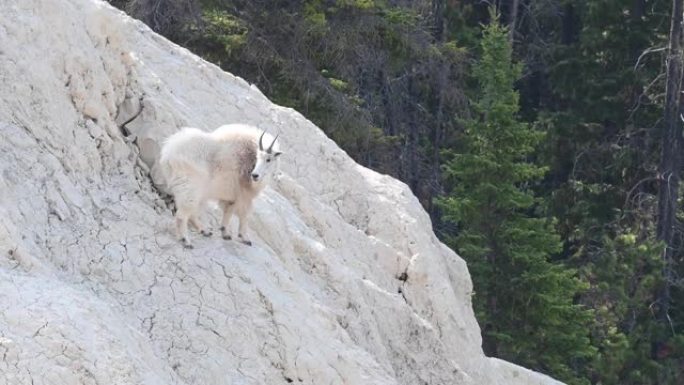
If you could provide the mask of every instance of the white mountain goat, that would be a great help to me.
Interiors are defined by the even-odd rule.
[[[244,244],[252,245],[246,234],[247,228],[247,218],[251,210],[253,200],[262,190],[281,153],[275,138],[255,127],[243,124],[230,124],[221,126],[212,132],[205,132],[195,128],[185,128],[169,137],[165,142],[161,151],[160,166],[176,204],[175,224],[178,236],[185,248],[193,248],[187,233],[188,222],[192,225],[204,236],[212,236],[211,232],[204,229],[197,217],[210,200],[217,200],[223,212],[221,231],[224,239],[231,239],[229,223],[234,211],[239,219],[238,239]],[[264,142],[271,145],[265,147]]]

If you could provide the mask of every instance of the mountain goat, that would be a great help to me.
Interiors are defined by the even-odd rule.
[[[239,219],[238,238],[243,244],[252,245],[246,234],[247,226],[247,217],[251,211],[253,200],[262,190],[281,153],[275,138],[255,127],[243,124],[231,124],[222,126],[211,132],[205,132],[195,128],[185,128],[169,137],[165,142],[161,151],[160,166],[176,205],[175,223],[177,234],[184,247],[193,248],[187,233],[188,222],[204,236],[212,236],[211,232],[204,229],[197,217],[209,200],[217,200],[223,212],[221,231],[224,239],[231,240],[229,223],[234,211]],[[264,141],[271,144],[265,148]]]

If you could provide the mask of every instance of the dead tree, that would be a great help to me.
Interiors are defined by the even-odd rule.
[[[681,97],[682,83],[682,52],[684,0],[673,0],[673,4],[666,67],[666,96],[661,135],[661,154],[659,166],[659,177],[657,231],[657,238],[664,243],[664,249],[662,253],[663,265],[663,285],[658,294],[656,300],[658,308],[657,315],[659,321],[671,324],[669,313],[671,302],[671,289],[674,279],[673,255],[675,251],[675,235],[677,200],[679,191],[682,143]]]

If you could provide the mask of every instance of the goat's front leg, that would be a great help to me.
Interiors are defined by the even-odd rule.
[[[201,234],[206,237],[210,237],[212,234],[212,232],[203,228],[203,227],[196,214],[189,217],[189,223]]]
[[[222,221],[220,231],[221,229],[223,239],[227,240],[231,240],[230,221],[231,217],[232,217],[235,206],[234,201],[220,201],[220,205],[222,209],[223,213]]]
[[[251,246],[252,242],[248,238],[246,233],[248,225],[247,220],[248,222],[248,216],[251,210],[251,204],[247,205],[237,207],[237,214],[239,219],[238,238],[241,242],[247,245]]]

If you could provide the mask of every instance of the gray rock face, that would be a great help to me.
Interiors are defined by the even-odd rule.
[[[245,384],[432,384],[560,384],[550,378],[482,354],[480,332],[471,308],[472,285],[464,262],[435,238],[428,217],[406,185],[357,165],[315,126],[293,110],[274,105],[255,88],[173,44],[103,2],[92,0],[0,0],[0,313],[0,384]],[[185,250],[174,238],[172,213],[158,193],[165,187],[156,166],[162,140],[185,124],[207,130],[232,122],[250,123],[281,134],[283,151],[280,174],[257,200],[252,220],[253,248],[222,239],[197,237],[194,250]],[[203,219],[216,229],[218,213],[215,209]]]

